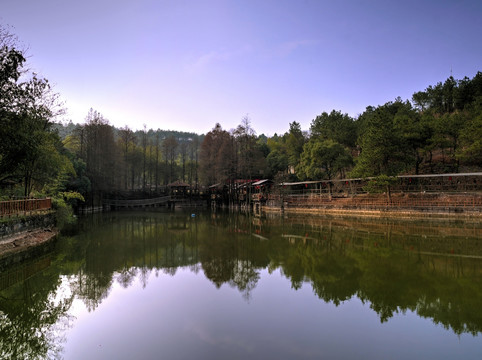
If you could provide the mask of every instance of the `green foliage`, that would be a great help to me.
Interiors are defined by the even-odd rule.
[[[65,201],[64,198],[60,198],[56,197],[57,198],[52,198],[52,206],[55,211],[56,217],[56,223],[57,227],[62,228],[66,225],[75,223],[76,219],[73,213],[72,206]]]
[[[58,139],[51,129],[53,118],[62,112],[58,100],[58,95],[52,92],[48,81],[26,71],[23,67],[25,60],[23,53],[17,50],[12,42],[5,41],[5,32],[1,30],[0,43],[0,175],[0,185],[19,185],[23,182],[24,196],[28,196],[35,189],[39,190],[53,179],[59,180],[59,173],[69,167],[68,160],[61,157]]]
[[[482,164],[482,112],[467,121],[464,126],[460,133],[461,146],[457,148],[456,155],[457,159],[461,160],[468,164],[478,165]]]
[[[286,153],[288,157],[288,165],[295,167],[299,163],[301,154],[303,151],[303,147],[306,141],[304,136],[302,132],[300,124],[296,122],[291,122],[289,131],[284,136],[286,147]]]
[[[356,126],[352,118],[347,114],[343,114],[339,111],[332,110],[330,114],[324,112],[312,121],[310,130],[312,136],[319,137],[324,140],[332,140],[340,144],[349,148],[354,147],[356,138]]]
[[[402,117],[401,113],[405,112],[409,104],[401,102],[398,98],[394,103],[390,102],[376,108],[377,109],[370,108],[362,115],[363,119],[363,131],[360,135],[358,141],[361,148],[361,154],[356,160],[356,164],[351,174],[354,177],[362,177],[377,176],[383,174],[392,176],[396,175],[406,168],[408,164],[412,161],[410,154],[408,141],[403,135],[403,131],[400,126],[396,126],[395,120],[397,116]]]
[[[379,193],[386,192],[389,187],[397,182],[397,178],[385,175],[380,175],[376,177],[369,180],[367,184],[362,188],[369,193]]]
[[[77,192],[72,191],[69,191],[65,192],[61,192],[60,191],[59,196],[62,196],[66,203],[72,205],[70,206],[75,206],[79,203],[77,202],[85,202],[85,199],[83,195]]]
[[[276,149],[271,151],[268,155],[266,159],[269,172],[269,176],[273,177],[280,172],[286,172],[288,168],[288,156],[286,153],[284,148]]]
[[[303,153],[301,155],[301,160],[297,169],[303,179],[331,179],[339,172],[351,165],[353,160],[350,153],[340,144],[332,140],[321,140],[323,139],[313,137],[304,147]]]

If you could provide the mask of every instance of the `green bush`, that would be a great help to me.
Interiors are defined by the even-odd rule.
[[[73,210],[71,205],[66,203],[66,201],[62,198],[52,198],[52,206],[55,211],[56,215],[56,221],[57,227],[61,229],[63,227],[68,224],[72,224],[75,223],[76,219],[74,215]]]

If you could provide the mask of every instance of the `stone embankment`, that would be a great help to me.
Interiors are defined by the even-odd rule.
[[[414,217],[457,218],[473,218],[480,219],[482,215],[482,195],[477,193],[467,194],[445,194],[441,193],[423,194],[415,194],[393,194],[389,201],[385,194],[365,195],[346,197],[332,198],[317,196],[284,196],[281,201],[268,202],[267,206],[263,207],[263,211],[280,211],[298,213],[320,214],[338,216],[391,217],[410,218]]]
[[[51,228],[55,226],[55,212],[50,212],[48,213],[38,214],[34,214],[26,216],[15,217],[7,218],[3,218],[0,224],[0,243],[5,237],[10,237],[16,234],[42,228]]]
[[[29,258],[37,256],[43,253],[49,244],[54,241],[58,233],[58,231],[54,229],[38,229],[14,235],[4,239],[0,240],[0,267],[19,262]]]
[[[0,259],[2,267],[9,264],[19,262],[30,257],[36,256],[44,251],[47,245],[55,240],[58,232],[54,227],[55,223],[55,215],[52,213],[27,216],[18,218],[4,219],[0,224]]]

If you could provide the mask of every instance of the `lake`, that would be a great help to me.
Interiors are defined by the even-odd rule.
[[[236,212],[203,212],[115,212],[86,216],[36,259],[2,270],[0,277],[0,357],[17,359],[34,358],[97,359],[354,359],[480,359],[482,355],[482,227],[479,221],[403,221],[399,220],[281,215],[254,216]]]

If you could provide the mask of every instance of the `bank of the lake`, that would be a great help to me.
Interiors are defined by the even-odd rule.
[[[422,219],[445,220],[449,221],[451,220],[458,221],[462,220],[473,221],[480,221],[482,218],[482,213],[476,212],[465,212],[461,213],[455,212],[449,212],[429,211],[393,209],[377,210],[351,209],[346,209],[323,207],[312,207],[308,208],[302,207],[291,207],[287,208],[273,207],[262,207],[262,211],[269,213],[279,213],[316,215],[336,217],[355,217],[380,218],[388,218],[413,220]]]
[[[0,240],[0,270],[16,263],[42,255],[46,250],[51,242],[55,241],[58,235],[58,229],[37,229],[13,235],[7,238]]]
[[[0,223],[0,269],[19,262],[41,255],[51,242],[55,240],[59,232],[55,225],[55,212],[50,211],[43,213],[38,213],[14,217],[4,218]]]
[[[280,201],[269,201],[264,205],[260,207],[261,211],[273,213],[280,212],[298,214],[380,218],[394,218],[411,219],[428,218],[432,219],[480,221],[482,217],[482,194],[476,193],[459,193],[455,194],[439,193],[427,194],[423,193],[415,194],[396,193],[391,195],[389,200],[385,194],[356,195],[352,197],[332,198],[309,195],[305,196],[284,196]]]

